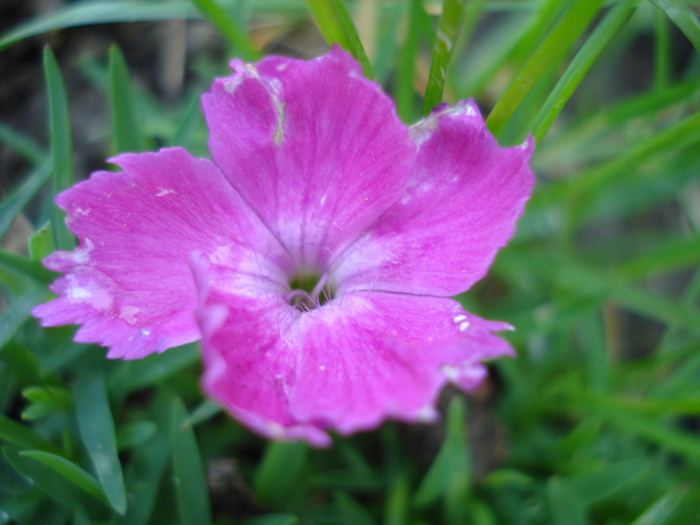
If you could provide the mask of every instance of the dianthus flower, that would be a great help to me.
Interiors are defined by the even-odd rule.
[[[233,76],[216,80],[202,100],[213,161],[195,158],[181,148],[163,149],[156,153],[122,154],[112,160],[123,172],[99,172],[56,197],[57,204],[67,212],[67,225],[81,242],[74,252],[55,252],[44,261],[47,268],[64,274],[50,287],[59,297],[34,309],[44,326],[79,324],[75,340],[109,346],[108,358],[135,359],[201,338],[204,365],[203,390],[243,423],[266,437],[305,440],[318,447],[331,443],[326,429],[345,434],[378,426],[386,417],[410,422],[436,419],[435,399],[447,381],[467,390],[477,388],[487,373],[482,361],[513,354],[509,345],[492,332],[510,328],[506,323],[486,321],[470,313],[449,297],[465,291],[485,274],[498,249],[506,244],[531,192],[533,177],[528,165],[533,141],[514,148],[500,148],[487,130],[474,102],[462,102],[451,108],[443,105],[409,129],[398,120],[392,101],[374,83],[363,78],[358,64],[345,52],[337,48],[310,63],[272,56],[254,65],[232,61]]]

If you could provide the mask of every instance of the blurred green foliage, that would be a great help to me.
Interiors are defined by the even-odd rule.
[[[499,431],[475,440],[485,423],[469,411],[484,411],[484,403],[453,395],[443,427],[432,428],[433,440],[419,441],[406,426],[388,422],[378,431],[336,440],[330,450],[312,450],[300,443],[268,443],[246,431],[201,396],[198,386],[199,358],[196,345],[188,345],[138,361],[107,361],[101,348],[72,342],[73,328],[41,329],[29,313],[34,305],[49,298],[46,286],[53,276],[37,262],[57,247],[70,248],[73,242],[49,196],[71,184],[73,168],[67,96],[58,64],[48,47],[44,57],[49,113],[49,142],[43,145],[0,122],[0,142],[27,161],[27,174],[0,204],[0,234],[4,235],[30,201],[40,207],[28,255],[0,251],[0,284],[3,298],[0,327],[0,523],[73,524],[362,524],[686,524],[699,523],[700,487],[700,170],[700,2],[678,0],[446,0],[443,15],[441,1],[341,0],[211,0],[151,2],[88,0],[62,7],[0,35],[0,51],[30,36],[83,24],[205,18],[229,41],[231,52],[252,60],[268,50],[253,21],[296,25],[314,17],[325,39],[346,46],[396,99],[400,117],[409,122],[419,118],[427,86],[426,106],[474,97],[488,115],[488,124],[503,145],[519,144],[530,133],[538,140],[534,161],[539,183],[513,242],[499,254],[489,276],[460,300],[477,314],[510,322],[518,329],[510,336],[519,358],[495,362],[489,388],[495,401],[486,405]],[[205,156],[206,133],[196,99],[224,64],[194,69],[191,93],[167,104],[131,79],[128,62],[116,45],[103,60],[84,61],[81,72],[111,101],[110,153],[179,144]],[[626,65],[642,40],[652,43],[646,70],[627,72]],[[506,451],[483,472],[475,467],[500,446]],[[39,190],[51,180],[54,188],[46,194]],[[633,89],[610,88],[624,82]]]

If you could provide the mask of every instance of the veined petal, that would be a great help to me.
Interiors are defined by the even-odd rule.
[[[194,283],[188,264],[189,255],[196,249],[206,253],[215,264],[215,271],[228,275],[230,284],[252,294],[268,286],[284,286],[284,275],[279,275],[287,255],[211,162],[193,157],[183,149],[173,148],[154,153],[123,154],[113,160],[124,172],[97,172],[89,179],[60,194],[55,201],[67,212],[67,224],[81,242],[74,252],[55,252],[44,261],[47,268],[64,274],[50,288],[60,296],[51,302],[36,307],[33,312],[47,326],[82,324],[75,341],[99,343],[110,348],[109,357],[136,358],[199,339],[199,331],[193,313],[197,303]]]
[[[378,85],[363,78],[360,66],[345,52],[336,47],[330,53],[310,62],[274,57],[266,58],[255,66],[232,61],[233,76],[216,80],[210,92],[202,96],[202,104],[210,132],[209,146],[214,160],[230,181],[292,255],[298,268],[316,270],[320,268],[399,198],[415,158],[415,146],[410,139],[407,128],[400,122],[390,99],[382,93]]]
[[[200,305],[197,311],[197,317],[201,328],[204,369],[201,386],[207,394],[225,407],[227,411],[248,427],[266,437],[276,439],[303,439],[315,446],[330,446],[330,438],[322,429],[295,421],[290,414],[288,395],[296,376],[295,366],[299,351],[298,318],[303,314],[283,301],[283,295],[270,290],[268,294],[260,297],[244,297],[221,288],[222,282],[212,277],[210,261],[196,254],[191,262],[200,293]]]
[[[416,166],[407,183],[402,197],[368,229],[367,233],[345,252],[334,265],[334,275],[342,290],[371,289],[435,295],[455,295],[465,291],[476,281],[483,277],[499,249],[510,239],[532,189],[534,179],[528,164],[534,143],[530,138],[520,147],[500,148],[487,129],[476,105],[472,101],[459,103],[454,109],[441,108],[412,128],[412,136],[419,149]]]
[[[281,294],[270,293],[267,297],[241,297],[230,291],[223,291],[209,276],[208,262],[193,262],[202,296],[198,317],[202,329],[205,370],[202,383],[205,391],[251,429],[268,437],[290,439],[304,439],[314,446],[325,446],[330,442],[323,430],[335,430],[344,434],[376,427],[387,417],[407,421],[430,421],[437,417],[434,402],[442,386],[450,380],[465,390],[477,388],[487,373],[482,361],[512,354],[510,346],[492,332],[510,328],[506,324],[485,321],[463,310],[458,303],[450,299],[377,292],[354,292],[334,300],[317,309],[302,313],[285,303]]]
[[[302,350],[296,367],[296,382],[290,393],[290,409],[296,420],[334,429],[343,434],[377,427],[386,417],[410,422],[434,420],[437,416],[434,404],[441,388],[450,380],[465,390],[478,388],[487,373],[481,361],[513,354],[510,345],[492,332],[509,328],[508,324],[485,321],[463,310],[457,302],[446,298],[421,297],[404,294],[376,292],[354,292],[302,316],[299,320]]]

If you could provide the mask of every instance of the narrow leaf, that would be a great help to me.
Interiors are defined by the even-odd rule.
[[[269,442],[263,459],[257,470],[254,480],[254,489],[262,503],[274,507],[282,506],[289,500],[295,486],[298,482],[302,470],[305,464],[308,453],[308,448],[303,442]]]
[[[37,261],[41,261],[50,254],[57,250],[56,249],[53,239],[50,222],[47,222],[33,234],[31,236],[29,240],[29,251],[32,258]]]
[[[48,452],[36,450],[27,450],[19,453],[20,456],[30,458],[40,462],[51,468],[59,474],[79,487],[89,494],[108,505],[108,501],[100,485],[96,479],[74,463],[63,457]]]
[[[53,281],[59,274],[46,269],[39,261],[0,249],[0,265],[12,270],[35,281],[39,284],[47,284]]]
[[[65,456],[65,452],[29,427],[10,418],[4,415],[0,414],[0,439],[4,440],[8,442],[23,448],[36,449],[51,453],[58,455]]]
[[[206,525],[211,523],[211,513],[206,479],[199,449],[192,427],[182,425],[188,414],[182,401],[177,398],[173,407],[172,447],[173,455],[173,467],[179,514],[183,524],[197,524]]]
[[[580,34],[588,25],[601,7],[603,0],[576,0],[567,12],[538,47],[534,53],[516,76],[494,108],[487,120],[488,127],[495,135],[499,134],[539,79],[552,64],[556,64],[572,46]]]
[[[362,66],[365,77],[370,79],[374,78],[371,65],[360,40],[355,27],[342,0],[307,0],[308,7],[328,45],[336,43],[351,53]]]
[[[0,205],[0,239],[4,236],[17,217],[44,184],[49,180],[52,170],[52,164],[50,160],[46,160],[37,168],[36,168],[26,177],[25,182]]]
[[[117,44],[110,46],[109,55],[110,97],[111,104],[112,126],[117,152],[136,152],[143,151],[144,145],[138,120],[138,116],[132,91],[132,84],[126,62],[122,53]]]
[[[541,108],[530,129],[534,131],[534,135],[537,142],[541,141],[584,77],[613,39],[627,22],[636,8],[638,0],[626,0],[613,8],[596,28],[569,66]]]
[[[240,56],[243,60],[252,61],[260,59],[260,53],[252,44],[243,30],[236,24],[222,7],[213,0],[193,0],[193,2],[206,17],[222,34],[234,47],[236,54]]]
[[[111,505],[118,513],[124,514],[127,506],[126,495],[122,470],[117,451],[114,421],[111,412],[104,378],[103,374],[91,370],[83,373],[77,381],[75,400],[78,425],[82,440],[92,462],[103,490]]]
[[[36,287],[20,299],[12,304],[0,318],[0,349],[10,340],[29,317],[33,307],[41,301],[46,298],[47,292],[45,288],[41,287]]]
[[[444,0],[442,12],[433,49],[429,74],[423,106],[423,113],[427,114],[442,101],[442,96],[447,72],[463,20],[465,12],[465,0]]]
[[[53,170],[52,176],[54,197],[59,193],[73,185],[73,175],[72,139],[67,96],[63,79],[54,55],[50,48],[46,47],[44,51],[44,70],[46,79],[49,101],[49,112],[51,147]],[[55,205],[52,209],[52,228],[56,245],[59,249],[69,250],[75,247],[75,239],[68,229],[64,221],[65,212]]]
[[[700,21],[697,16],[688,6],[677,0],[650,0],[650,2],[666,13],[666,15],[670,18],[692,43],[698,53],[700,53]]]
[[[45,151],[36,143],[30,138],[17,132],[4,124],[0,123],[0,141],[3,142],[19,154],[32,163],[36,165],[43,163],[47,155]]]

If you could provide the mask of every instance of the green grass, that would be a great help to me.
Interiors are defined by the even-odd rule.
[[[202,397],[198,384],[201,367],[194,343],[137,361],[108,361],[98,346],[72,343],[73,328],[42,329],[30,315],[31,307],[50,298],[45,285],[53,276],[37,262],[56,248],[75,244],[50,196],[72,184],[73,166],[69,105],[62,72],[49,48],[44,52],[48,140],[44,143],[0,122],[0,145],[16,154],[25,172],[0,203],[0,233],[5,234],[25,208],[35,230],[29,256],[0,251],[0,524],[294,524],[544,524],[696,524],[700,495],[700,164],[700,30],[698,2],[678,0],[558,1],[446,0],[444,14],[431,10],[442,3],[376,1],[375,26],[359,33],[353,24],[360,2],[315,0],[112,2],[89,0],[61,7],[0,35],[0,52],[30,36],[86,24],[206,18],[237,55],[250,60],[266,54],[264,27],[295,27],[301,20],[316,24],[323,37],[348,49],[396,100],[399,116],[410,123],[439,102],[474,96],[503,146],[519,143],[530,133],[538,140],[533,163],[539,181],[514,239],[499,255],[488,276],[460,299],[475,314],[512,323],[518,330],[508,335],[519,356],[494,363],[490,389],[469,400],[454,395],[445,411],[444,439],[416,441],[416,429],[390,422],[375,431],[349,437],[335,437],[332,449],[316,451],[301,443],[269,443],[251,434]],[[86,58],[71,72],[101,91],[112,109],[103,154],[177,144],[206,155],[206,132],[196,98],[225,67],[225,60],[201,55],[188,62],[193,89],[178,100],[163,101],[134,79],[128,56],[114,46],[105,56]],[[234,507],[212,507],[205,471],[232,457],[236,462],[228,492],[240,497]],[[651,42],[644,69],[625,81],[624,66],[641,41]],[[361,42],[358,35],[374,35],[374,42]]]

